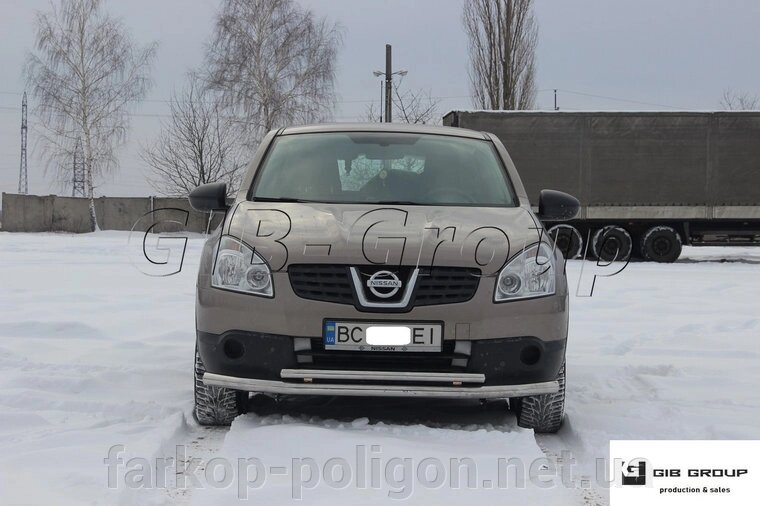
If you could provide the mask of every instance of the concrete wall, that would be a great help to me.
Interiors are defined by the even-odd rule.
[[[150,228],[156,232],[186,230],[190,232],[205,232],[208,224],[209,214],[193,210],[186,199],[177,198],[123,197],[101,197],[94,200],[99,227],[104,230],[135,230],[144,231]],[[13,232],[46,232],[55,231],[81,233],[90,232],[88,200],[83,198],[64,197],[53,195],[43,196],[2,193],[2,217],[1,230]],[[211,225],[211,229],[216,228],[223,218],[223,213],[215,213]]]

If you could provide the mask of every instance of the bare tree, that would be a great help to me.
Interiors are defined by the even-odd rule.
[[[384,122],[384,117],[382,103],[378,106],[374,102],[366,105],[365,110],[363,115],[358,118],[362,121],[367,123],[378,122]]]
[[[149,72],[156,48],[155,43],[140,48],[134,42],[122,22],[107,15],[102,9],[101,0],[63,0],[59,5],[51,5],[51,11],[37,14],[35,50],[27,55],[26,76],[36,103],[35,112],[44,128],[41,136],[44,152],[49,164],[63,171],[69,170],[77,142],[81,138],[84,157],[85,185],[89,203],[92,230],[98,229],[94,201],[95,180],[118,166],[115,150],[125,139],[129,124],[129,105],[144,98],[150,86]]]
[[[162,123],[161,132],[153,144],[142,149],[141,156],[153,171],[154,177],[149,179],[152,186],[162,195],[183,197],[199,185],[212,182],[225,182],[228,186],[228,192],[231,196],[239,185],[242,169],[245,164],[240,143],[240,132],[244,131],[229,118],[222,115],[216,98],[195,75],[189,75],[187,84],[181,92],[173,94],[170,103],[171,119]]]
[[[723,93],[720,103],[721,107],[726,110],[758,110],[760,107],[760,98],[756,95],[752,95],[746,92],[736,92],[730,89],[726,89]]]
[[[301,124],[321,121],[330,117],[335,103],[334,84],[336,55],[341,42],[341,28],[323,18],[316,18],[311,11],[303,9],[292,0],[224,0],[207,53],[208,77],[209,87],[220,92],[223,102],[238,117],[248,123],[249,145],[256,144],[265,131],[290,124]]]
[[[535,52],[538,41],[538,27],[533,15],[532,0],[466,0],[463,11],[463,23],[469,39],[471,87],[475,106],[483,109],[500,110],[530,109],[534,107],[536,94],[535,69]]]
[[[421,89],[400,91],[400,85],[394,85],[394,92],[393,103],[395,111],[394,116],[399,118],[401,122],[413,124],[428,124],[437,122],[437,109],[438,101],[432,98],[429,92]]]
[[[414,124],[431,124],[438,123],[439,119],[437,114],[438,100],[431,97],[429,91],[421,89],[402,89],[401,81],[396,82],[394,80],[392,102],[394,111],[392,116],[400,122]],[[364,115],[364,120],[368,122],[375,122],[380,120],[382,116],[381,108],[377,108],[375,104],[371,103],[366,107]]]

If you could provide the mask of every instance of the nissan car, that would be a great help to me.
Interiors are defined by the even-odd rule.
[[[195,377],[195,414],[199,424],[224,425],[246,410],[251,394],[377,397],[476,399],[506,399],[520,426],[540,432],[557,432],[564,412],[568,310],[568,291],[563,257],[539,220],[568,220],[578,212],[578,201],[567,194],[544,189],[534,210],[505,146],[492,134],[448,127],[388,124],[349,124],[288,127],[268,133],[263,139],[234,198],[228,201],[225,183],[210,183],[192,190],[189,199],[195,210],[225,212],[225,219],[204,245],[197,282]]]

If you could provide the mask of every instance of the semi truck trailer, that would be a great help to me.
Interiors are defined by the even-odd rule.
[[[442,124],[493,133],[503,142],[521,175],[532,205],[537,206],[540,190],[549,188],[569,193],[580,200],[582,210],[575,219],[563,221],[545,221],[544,226],[568,258],[594,257],[607,261],[636,258],[660,262],[673,262],[680,256],[682,245],[760,245],[760,112],[744,111],[707,112],[575,112],[553,111],[452,111],[444,116]]]

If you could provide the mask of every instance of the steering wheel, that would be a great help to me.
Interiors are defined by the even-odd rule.
[[[437,203],[475,203],[475,201],[471,195],[460,189],[455,187],[440,187],[429,190],[425,195],[425,199],[430,202]]]

